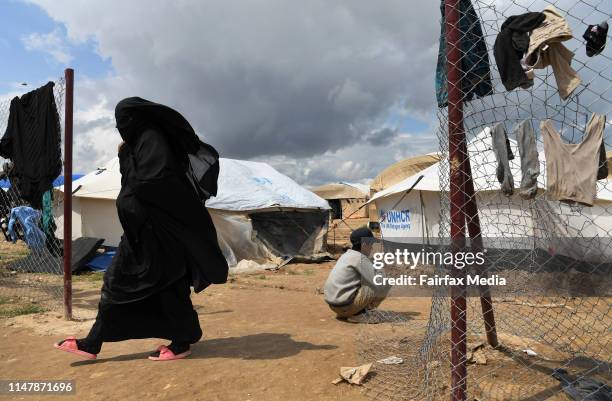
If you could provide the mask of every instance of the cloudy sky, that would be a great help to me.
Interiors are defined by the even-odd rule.
[[[0,56],[0,118],[5,118],[7,99],[58,77],[68,65],[76,70],[75,171],[88,172],[114,157],[119,137],[114,128],[114,105],[125,96],[140,96],[172,106],[184,114],[204,140],[215,146],[223,157],[266,161],[306,186],[333,181],[350,181],[366,183],[385,167],[405,157],[435,151],[438,146],[435,131],[434,75],[439,35],[439,1],[424,0],[312,0],[300,2],[281,0],[129,0],[82,1],[74,0],[4,0],[0,2]],[[580,17],[569,21],[582,31],[585,20],[606,18],[601,0],[594,7],[572,0],[556,0],[555,5]],[[508,0],[497,0],[496,6],[509,15],[527,10]],[[537,9],[548,1],[537,1]],[[484,21],[496,25],[499,21]]]
[[[408,156],[436,150],[437,142],[433,136],[434,91],[433,83],[439,31],[437,1],[387,0],[383,3],[366,0],[289,2],[284,0],[204,1],[200,0],[160,1],[119,1],[9,0],[0,2],[0,53],[4,61],[0,66],[0,95],[6,98],[60,76],[67,65],[76,69],[75,170],[86,173],[114,156],[119,138],[114,129],[113,109],[118,99],[137,95],[175,107],[187,117],[204,140],[217,147],[223,157],[264,160],[303,184],[310,185],[339,180],[365,182],[386,166]]]

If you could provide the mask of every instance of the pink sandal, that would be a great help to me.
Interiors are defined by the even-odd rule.
[[[54,347],[60,350],[78,355],[87,359],[96,359],[97,355],[83,351],[78,349],[78,348],[75,336],[71,336],[60,342],[54,344]]]
[[[182,353],[175,355],[167,346],[163,345],[157,348],[159,352],[159,356],[149,356],[148,359],[155,361],[165,361],[172,360],[183,359],[191,355],[190,349]]]

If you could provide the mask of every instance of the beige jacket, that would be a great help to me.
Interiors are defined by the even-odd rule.
[[[582,81],[575,70],[571,66],[571,62],[575,54],[565,47],[561,42],[569,40],[573,37],[571,29],[565,19],[554,6],[548,6],[543,11],[545,18],[544,22],[530,33],[530,43],[526,55],[527,64],[528,68],[543,69],[550,65],[552,68],[560,95],[563,100],[569,97]]]

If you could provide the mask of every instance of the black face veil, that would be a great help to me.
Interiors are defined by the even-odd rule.
[[[199,145],[199,140],[194,130],[187,120],[178,112],[170,107],[143,99],[139,97],[130,97],[122,100],[118,103],[115,109],[116,124],[122,139],[128,143],[133,142],[136,138],[146,127],[150,126],[158,128],[167,135],[172,135],[172,141],[178,144],[181,151],[187,154],[196,152]]]

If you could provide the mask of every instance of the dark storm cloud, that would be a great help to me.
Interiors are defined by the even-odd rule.
[[[405,101],[413,114],[429,114],[433,107],[433,76],[439,31],[437,2],[390,0],[383,3],[367,1],[329,1],[287,2],[283,0],[166,2],[162,1],[96,2],[84,7],[74,7],[70,1],[36,1],[54,18],[65,23],[71,40],[83,40],[93,37],[98,44],[100,54],[111,59],[117,75],[103,86],[110,105],[126,96],[138,95],[172,105],[182,111],[202,135],[228,157],[249,158],[266,155],[305,157],[339,149],[361,139],[382,145],[392,139],[391,131],[381,130],[390,109]]]
[[[364,138],[372,145],[375,146],[379,146],[386,145],[399,133],[399,129],[395,128],[390,128],[386,127],[373,131]]]

